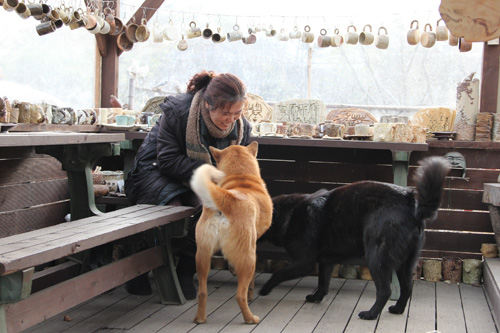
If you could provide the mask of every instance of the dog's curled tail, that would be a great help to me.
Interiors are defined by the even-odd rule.
[[[416,172],[414,179],[418,194],[417,220],[421,221],[429,219],[433,219],[437,216],[437,211],[440,205],[446,176],[450,168],[449,162],[445,159],[437,156],[433,156],[425,159],[420,162],[421,167]]]
[[[224,172],[219,170],[212,165],[208,164],[203,164],[195,170],[190,182],[191,189],[195,192],[202,202],[204,206],[214,210],[218,209],[212,197],[210,189],[218,185],[215,185],[220,182],[225,176]]]

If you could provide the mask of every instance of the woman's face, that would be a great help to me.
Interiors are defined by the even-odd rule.
[[[224,130],[228,129],[235,121],[241,117],[244,101],[239,101],[235,103],[230,105],[229,105],[224,108],[215,109],[208,112],[212,121],[219,129]]]

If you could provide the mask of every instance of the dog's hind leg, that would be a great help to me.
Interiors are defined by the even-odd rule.
[[[402,314],[406,308],[407,302],[411,294],[412,288],[412,273],[413,267],[412,262],[407,262],[402,265],[399,270],[396,271],[398,278],[400,286],[401,291],[400,292],[400,296],[395,305],[389,307],[389,311],[394,314]]]
[[[361,319],[371,320],[376,319],[380,313],[387,302],[391,294],[390,286],[392,273],[392,268],[388,267],[381,267],[378,264],[374,265],[369,264],[369,268],[376,287],[376,300],[374,304],[369,311],[363,311],[358,314]]]
[[[334,263],[319,263],[318,282],[318,287],[314,293],[306,296],[306,301],[318,303],[321,302],[324,296],[328,294],[329,286],[333,269]]]
[[[198,247],[196,255],[196,266],[199,283],[198,300],[198,310],[193,322],[200,324],[206,322],[206,315],[207,293],[207,281],[210,268],[211,264],[212,249],[202,248]]]
[[[237,301],[243,315],[245,323],[250,324],[257,324],[260,320],[258,316],[253,315],[248,305],[248,297],[249,287],[254,279],[255,267],[255,261],[254,264],[246,263],[243,265],[239,265],[236,267],[238,279],[238,284],[236,296]]]
[[[294,261],[284,268],[273,273],[272,277],[267,281],[260,291],[260,295],[266,296],[270,293],[272,289],[281,283],[286,281],[305,276],[314,269],[314,261],[308,260],[302,260],[300,261]]]

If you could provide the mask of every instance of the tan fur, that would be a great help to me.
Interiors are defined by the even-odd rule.
[[[198,302],[198,310],[193,322],[200,323],[206,322],[207,287],[207,279],[210,268],[211,258],[216,251],[220,250],[234,269],[238,279],[236,298],[246,323],[255,324],[259,322],[259,318],[253,315],[248,306],[248,291],[253,289],[253,282],[256,260],[256,240],[271,226],[272,216],[272,202],[264,182],[261,178],[258,163],[256,158],[258,145],[256,141],[246,147],[234,145],[220,151],[210,146],[210,150],[216,161],[219,171],[212,166],[206,165],[197,169],[191,181],[191,186],[204,203],[203,211],[196,227],[196,241],[197,245],[196,264],[199,283]],[[207,205],[217,207],[217,211],[207,207]],[[219,176],[225,174],[221,181]]]

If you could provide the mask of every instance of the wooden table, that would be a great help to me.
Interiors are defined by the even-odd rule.
[[[92,165],[94,161],[103,156],[108,156],[114,154],[119,154],[119,143],[125,140],[125,133],[86,133],[64,132],[12,132],[10,133],[0,133],[0,147],[19,147],[34,146],[37,153],[50,155],[59,160],[62,164],[62,168],[67,172],[70,195],[71,219],[75,220],[95,215],[99,215],[100,211],[96,208],[93,189],[92,172]]]

